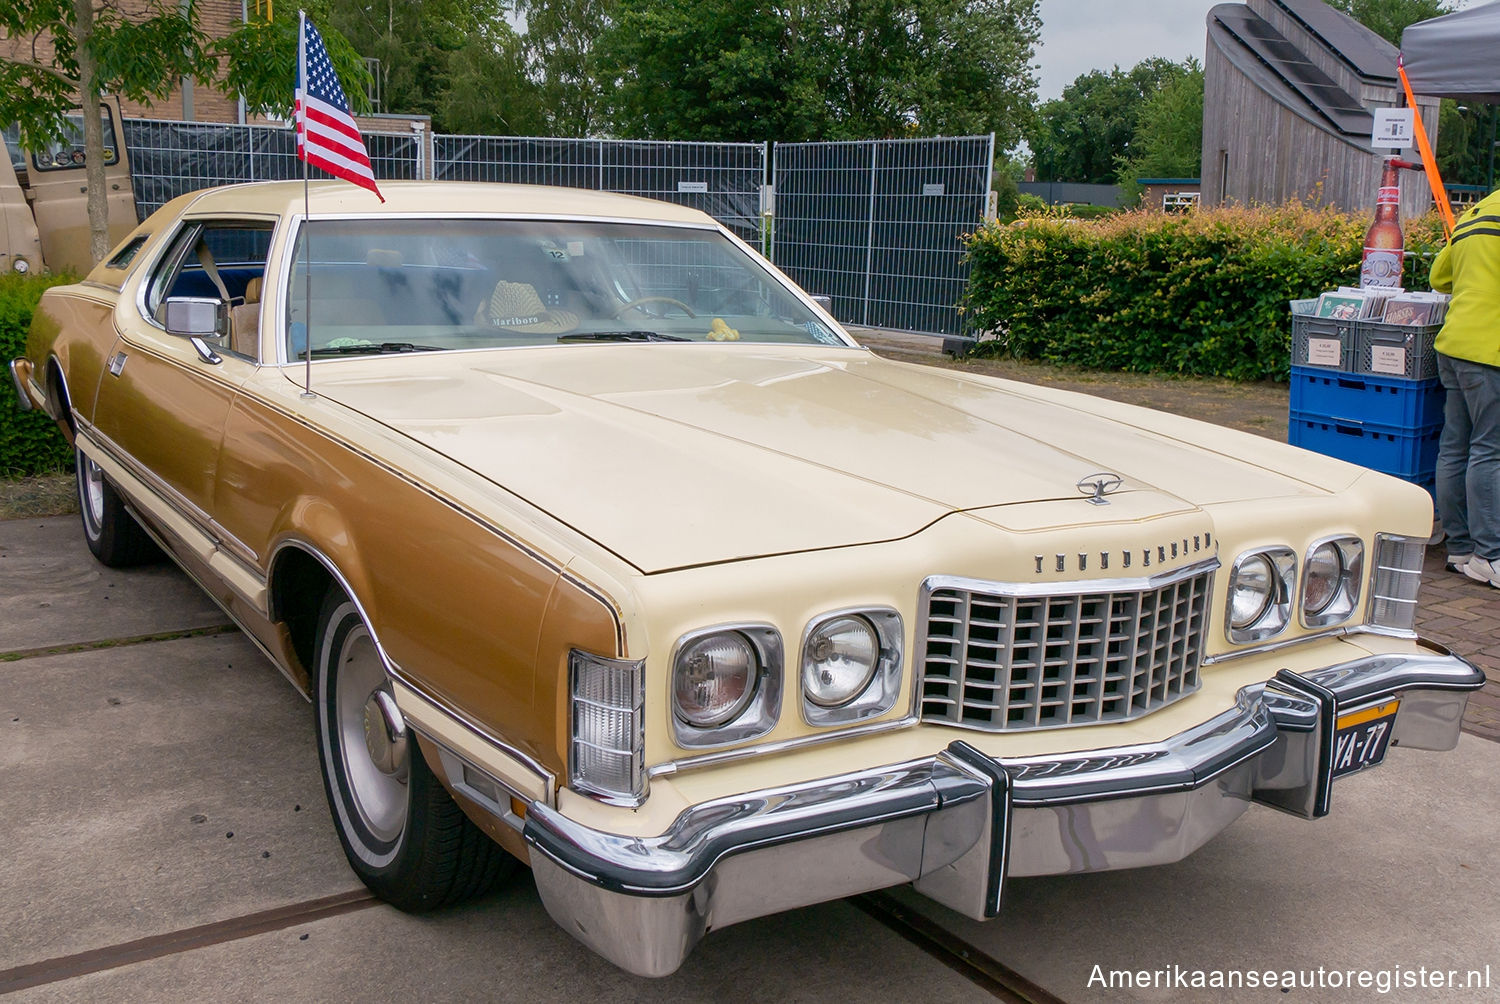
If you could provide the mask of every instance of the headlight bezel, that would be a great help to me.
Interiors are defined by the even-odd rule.
[[[1247,550],[1236,557],[1229,570],[1224,611],[1224,626],[1229,642],[1236,644],[1262,642],[1280,635],[1291,623],[1292,607],[1297,595],[1297,555],[1289,546],[1273,545]],[[1235,594],[1241,572],[1249,563],[1262,559],[1266,560],[1271,572],[1271,588],[1266,602],[1253,621],[1236,628],[1234,621]]]
[[[806,724],[819,727],[848,724],[880,716],[893,708],[900,691],[904,657],[904,624],[899,612],[889,606],[840,608],[819,614],[807,623],[802,635],[797,670],[802,718]],[[820,704],[810,697],[806,684],[810,653],[810,644],[820,628],[845,618],[859,618],[873,629],[877,643],[876,661],[867,683],[851,699],[835,706]]]
[[[1364,565],[1365,548],[1363,538],[1350,534],[1339,534],[1317,539],[1310,544],[1304,556],[1300,578],[1298,607],[1301,625],[1308,628],[1325,628],[1340,625],[1352,619],[1359,612],[1366,572]],[[1312,610],[1309,605],[1314,559],[1318,552],[1329,546],[1335,550],[1340,567],[1339,580],[1327,601],[1318,610]]]
[[[667,677],[667,714],[674,742],[683,749],[702,749],[728,746],[761,737],[774,729],[780,716],[782,679],[785,674],[784,646],[780,632],[773,625],[755,622],[720,624],[687,632],[678,638],[671,652]],[[718,634],[736,634],[749,643],[758,663],[750,697],[735,715],[718,724],[706,726],[695,725],[679,715],[676,688],[681,660],[686,651],[700,641]]]

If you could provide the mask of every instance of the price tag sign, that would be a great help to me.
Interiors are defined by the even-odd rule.
[[[1405,375],[1407,367],[1407,352],[1405,348],[1400,346],[1371,346],[1371,371],[1376,374],[1399,375]]]
[[[1379,148],[1411,148],[1414,144],[1415,122],[1413,108],[1381,108],[1375,110],[1371,141],[1371,146]]]
[[[1342,364],[1342,347],[1340,341],[1335,338],[1322,338],[1310,337],[1307,341],[1307,365],[1337,367]]]

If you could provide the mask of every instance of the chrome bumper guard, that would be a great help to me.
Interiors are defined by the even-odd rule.
[[[24,383],[23,379],[17,367],[19,360],[12,360],[9,364],[9,369],[18,400],[17,409],[24,412],[33,410],[33,403]]]
[[[1339,712],[1401,697],[1390,745],[1432,750],[1456,747],[1468,693],[1484,685],[1484,673],[1455,655],[1435,651],[1395,656],[1373,656],[1302,675],[1283,670],[1271,681],[1241,690],[1234,708],[1162,742],[1061,756],[994,760],[962,740],[922,760],[699,804],[684,811],[664,835],[628,838],[584,827],[538,801],[530,805],[524,831],[538,888],[547,910],[565,930],[620,967],[644,977],[672,974],[706,932],[748,919],[908,882],[925,895],[977,920],[997,916],[1006,877],[1098,871],[1179,861],[1231,823],[1255,801],[1309,818],[1327,815],[1333,779],[1334,731]]]

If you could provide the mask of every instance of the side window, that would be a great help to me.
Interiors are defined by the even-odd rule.
[[[141,249],[149,239],[150,234],[142,234],[133,239],[116,253],[107,263],[106,268],[123,270],[128,268],[135,259]]]
[[[39,171],[47,171],[82,167],[85,163],[83,124],[81,112],[66,115],[62,123],[64,135],[62,140],[49,143],[46,148],[32,154],[32,163]],[[105,165],[116,164],[119,160],[113,120],[109,108],[105,107],[100,109]]]
[[[166,298],[189,297],[213,299],[228,304],[226,329],[218,333],[217,348],[252,360],[258,356],[261,293],[273,229],[268,222],[204,220],[186,223],[148,281],[146,307],[152,318],[160,325],[164,319]]]

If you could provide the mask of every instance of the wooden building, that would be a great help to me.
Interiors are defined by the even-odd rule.
[[[1384,158],[1393,152],[1370,147],[1374,109],[1402,105],[1396,67],[1398,49],[1358,22],[1318,0],[1249,0],[1216,5],[1208,12],[1201,181],[1203,203],[1280,204],[1290,200],[1358,212],[1373,209]],[[1431,196],[1420,172],[1402,172],[1402,215],[1418,215],[1431,206]],[[1419,110],[1435,148],[1438,100],[1419,98]],[[1395,154],[1415,161],[1415,151]]]

